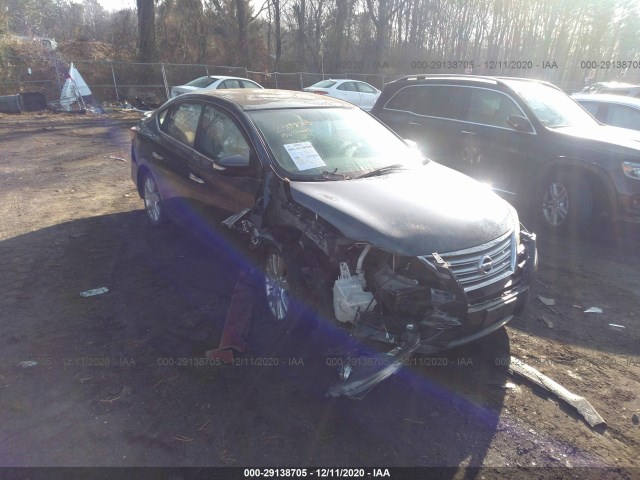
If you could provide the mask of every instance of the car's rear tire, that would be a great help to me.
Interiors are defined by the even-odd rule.
[[[592,220],[594,209],[594,198],[590,183],[582,174],[567,172],[554,172],[547,176],[540,186],[538,197],[538,208],[540,221],[546,230],[555,233],[577,233],[585,230]]]
[[[166,216],[162,200],[156,181],[151,173],[147,172],[144,176],[142,184],[142,196],[144,201],[146,216],[150,223],[154,226],[158,226],[166,221]]]

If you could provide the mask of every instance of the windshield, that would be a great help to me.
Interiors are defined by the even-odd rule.
[[[302,108],[292,109],[253,111],[249,114],[264,137],[278,164],[289,173],[297,177],[319,180],[329,180],[358,177],[384,167],[396,165],[400,168],[413,168],[422,165],[422,159],[418,151],[408,146],[376,120],[369,115],[356,108]]]
[[[532,82],[516,81],[508,80],[504,82],[515,91],[528,105],[533,111],[538,120],[545,126],[550,128],[571,127],[591,128],[598,125],[597,121],[573,100],[563,92],[547,85]]]
[[[201,77],[190,82],[185,85],[187,86],[191,86],[195,87],[204,88],[208,86],[217,80],[216,78],[205,76],[206,77]]]

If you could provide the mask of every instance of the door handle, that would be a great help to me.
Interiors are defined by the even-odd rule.
[[[459,133],[470,135],[476,135],[476,133],[475,132],[467,131],[462,131]]]
[[[163,160],[163,157],[157,153],[156,152],[152,152],[152,157],[159,160]]]
[[[422,126],[422,124],[421,123],[413,122],[409,122],[409,125],[416,126]]]
[[[204,184],[205,183],[204,180],[198,177],[192,173],[190,173],[189,176],[190,179],[195,182],[200,184]]]

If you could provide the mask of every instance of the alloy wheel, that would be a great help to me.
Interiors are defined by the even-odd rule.
[[[285,260],[280,253],[271,251],[267,254],[265,270],[265,287],[267,303],[272,314],[278,321],[284,321],[287,316],[289,310],[290,296],[290,288],[287,277],[287,272]]]
[[[548,224],[554,227],[557,227],[561,225],[566,221],[569,210],[569,196],[567,188],[561,183],[555,181],[550,183],[544,193],[542,201],[543,215]]]

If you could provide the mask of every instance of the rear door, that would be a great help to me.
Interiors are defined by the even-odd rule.
[[[361,104],[361,97],[360,92],[355,82],[351,81],[340,83],[335,89],[335,97],[344,100],[355,105],[360,106]]]
[[[428,84],[430,85],[412,85],[401,88],[384,104],[379,116],[382,121],[396,131],[400,136],[417,142],[420,149],[427,157],[453,168],[461,170],[462,149],[460,139],[461,121],[469,89],[453,85]]]
[[[182,216],[191,197],[189,176],[188,158],[191,154],[202,109],[202,105],[195,102],[182,102],[175,104],[169,109],[159,115],[161,133],[157,141],[152,144],[150,155],[150,161],[165,205],[172,215],[178,218]]]
[[[371,110],[377,99],[379,92],[374,88],[368,84],[364,82],[355,82],[360,94],[360,107],[365,110]]]
[[[532,124],[528,120],[517,130],[509,116],[527,117],[512,97],[505,93],[494,89],[478,87],[466,87],[470,94],[468,107],[462,124],[461,137],[463,148],[461,170],[480,181],[490,185],[506,199],[512,201],[525,190],[530,180],[522,173],[530,170],[530,163],[536,160],[535,155],[539,151],[538,138]]]

